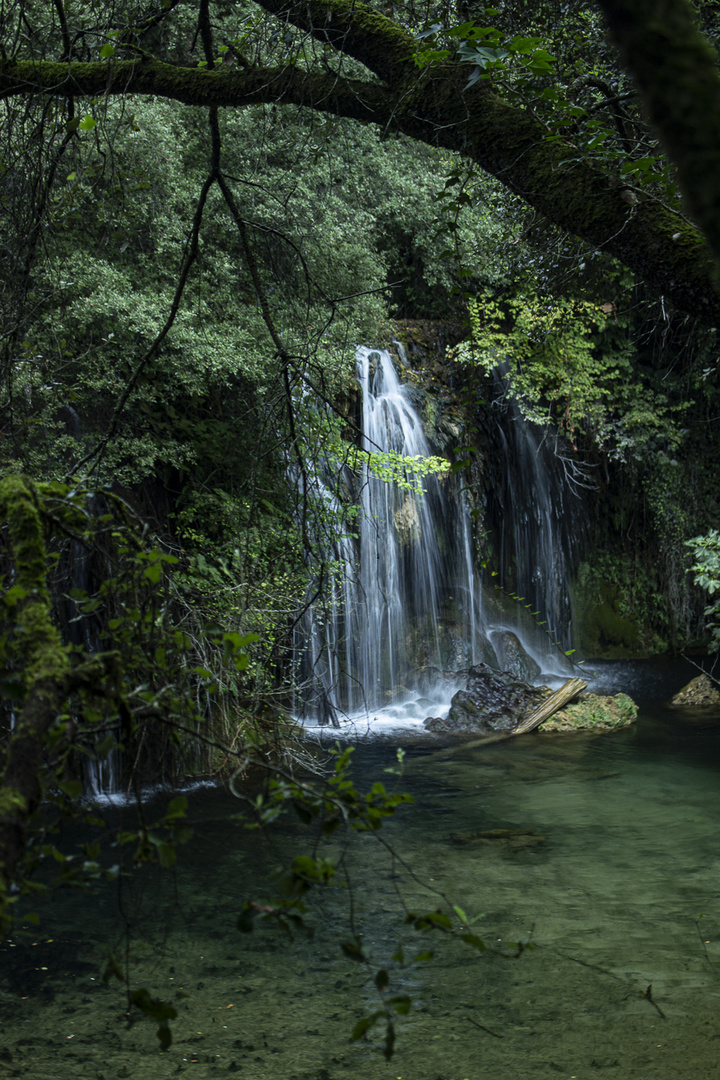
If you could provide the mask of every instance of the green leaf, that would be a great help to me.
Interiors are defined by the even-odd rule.
[[[487,951],[487,947],[482,939],[480,939],[477,935],[470,933],[467,933],[460,935],[462,941],[481,952]]]
[[[188,805],[188,800],[186,796],[177,796],[170,801],[166,813],[166,819],[184,817],[186,813]]]
[[[69,780],[58,780],[57,785],[64,794],[71,798],[76,798],[82,795],[83,791],[83,785],[80,781],[67,779]]]
[[[79,121],[78,126],[81,131],[92,131],[96,126],[97,122],[91,115],[87,114]]]
[[[354,961],[366,963],[368,958],[357,941],[351,941],[349,942],[341,942],[340,946],[345,956]]]
[[[108,42],[102,46],[99,54],[101,59],[105,59],[114,56],[116,52],[115,48],[112,44]]]
[[[362,1039],[366,1032],[376,1024],[378,1020],[385,1015],[384,1010],[379,1010],[374,1013],[358,1021],[354,1027],[350,1038],[354,1041]]]
[[[428,962],[434,960],[434,952],[427,950],[421,952],[417,954],[412,958],[412,962],[415,963]]]

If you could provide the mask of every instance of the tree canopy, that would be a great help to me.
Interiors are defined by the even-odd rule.
[[[11,100],[44,96],[67,103],[67,140],[92,116],[80,117],[81,102],[150,96],[207,108],[242,108],[263,103],[286,103],[357,120],[465,155],[552,221],[622,261],[679,308],[712,323],[719,313],[713,261],[700,230],[717,249],[713,224],[717,145],[714,101],[720,96],[712,49],[696,30],[692,13],[684,4],[669,4],[662,13],[656,4],[601,4],[671,157],[677,162],[693,222],[677,207],[627,181],[622,167],[608,170],[583,151],[546,108],[553,67],[546,62],[525,65],[530,77],[517,87],[500,55],[512,56],[513,48],[497,50],[490,63],[479,44],[478,23],[465,23],[449,48],[424,48],[452,26],[450,20],[420,27],[415,12],[392,8],[393,18],[366,5],[338,0],[314,0],[298,5],[266,0],[260,5],[273,19],[269,25],[251,8],[209,3],[169,3],[144,11],[133,5],[108,8],[105,18],[77,6],[69,15],[58,0],[50,18],[43,5],[20,5],[6,14],[4,55],[0,66],[0,95]],[[539,49],[514,42],[521,59],[537,57]],[[481,77],[468,79],[469,62],[481,67]],[[203,59],[194,46],[203,43]]]

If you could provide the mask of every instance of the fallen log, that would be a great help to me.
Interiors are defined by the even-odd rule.
[[[515,735],[526,733],[532,730],[548,719],[567,704],[581,692],[587,688],[587,682],[580,678],[574,678],[569,680],[553,693],[537,708],[523,720],[508,734]]]

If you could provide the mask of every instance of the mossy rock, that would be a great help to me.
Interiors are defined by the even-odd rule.
[[[639,631],[636,623],[622,615],[619,610],[621,596],[618,585],[602,583],[594,600],[583,612],[581,622],[582,647],[595,654],[610,655],[633,655],[640,651]]]
[[[688,706],[693,707],[712,708],[720,711],[720,691],[715,683],[707,675],[703,674],[692,680],[676,694],[671,699],[669,704],[674,707],[683,707]]]
[[[621,693],[613,696],[605,696],[593,694],[585,694],[577,701],[560,710],[537,729],[542,732],[570,732],[584,730],[590,730],[598,732],[607,731],[623,728],[635,722],[638,710],[637,706],[628,695]]]

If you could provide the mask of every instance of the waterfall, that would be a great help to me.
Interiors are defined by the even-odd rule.
[[[300,667],[300,682],[306,687],[300,711],[322,722],[335,722],[339,716],[372,719],[372,713],[402,709],[422,692],[430,709],[447,692],[441,671],[461,667],[469,660],[452,628],[457,621],[454,613],[463,606],[470,623],[474,623],[475,590],[467,583],[467,568],[473,562],[465,548],[470,536],[456,528],[457,506],[441,480],[432,475],[420,481],[408,470],[406,484],[385,482],[364,465],[356,487],[359,515],[355,539],[342,535],[334,544],[334,572],[324,604],[309,608],[298,647],[305,654]],[[432,454],[420,420],[386,350],[357,349],[357,374],[362,394],[362,450],[372,453],[387,451],[409,458]],[[319,477],[313,477],[315,497],[334,507],[335,499]]]
[[[406,485],[383,481],[365,466],[355,485],[359,514],[354,537],[343,535],[334,544],[331,581],[323,603],[310,605],[298,633],[298,680],[302,688],[294,707],[307,723],[368,724],[376,731],[386,724],[417,723],[446,709],[461,678],[453,674],[481,661],[497,667],[521,664],[521,673],[531,678],[542,673],[567,676],[567,665],[522,608],[509,613],[485,602],[476,570],[471,520],[465,497],[452,474],[430,475],[419,481],[409,473]],[[542,479],[543,462],[529,431],[514,449],[505,433],[507,468],[519,468],[522,481],[504,491],[507,512],[502,526],[512,534],[516,562],[535,589],[540,589],[563,617],[565,563],[556,558],[556,510],[551,482]],[[371,452],[389,451],[409,458],[433,454],[413,399],[412,387],[401,383],[388,351],[363,347],[357,349],[357,376],[362,395],[362,449]],[[337,507],[328,487],[316,476],[313,480],[316,497]]]
[[[593,486],[586,467],[579,465],[567,440],[555,430],[525,420],[514,400],[504,402],[494,427],[494,453],[499,463],[494,471],[488,499],[486,526],[493,536],[499,581],[505,589],[522,598],[547,630],[548,637],[569,650],[572,643],[572,609],[569,586],[570,577],[585,535],[585,515],[581,489]],[[505,394],[503,370],[498,369],[496,385],[501,395]]]

